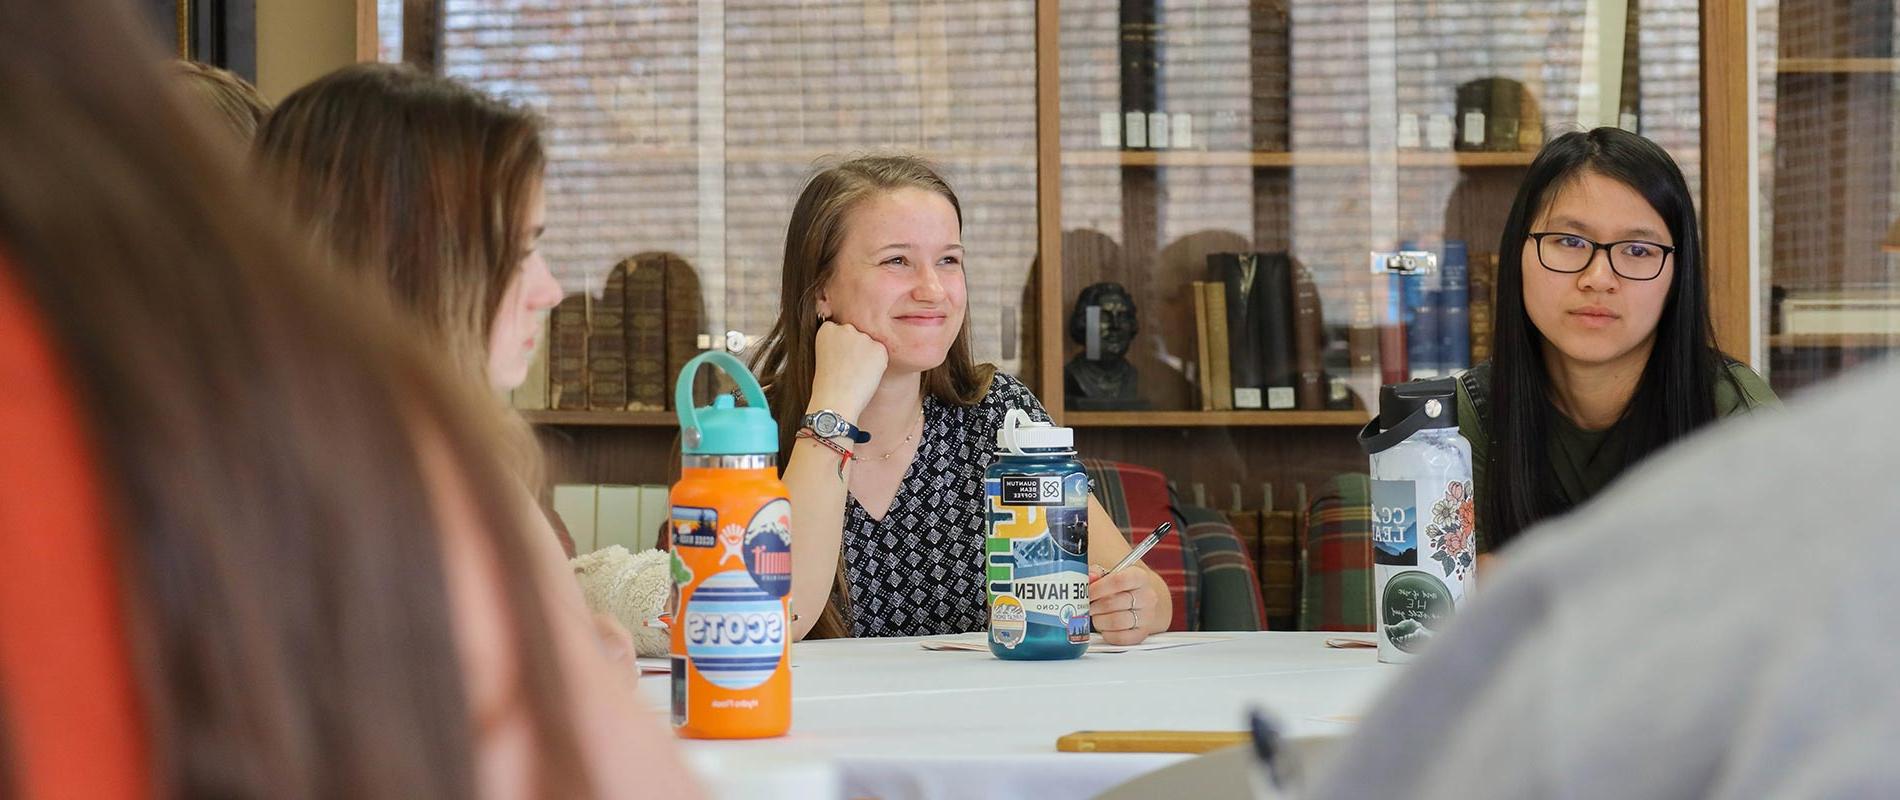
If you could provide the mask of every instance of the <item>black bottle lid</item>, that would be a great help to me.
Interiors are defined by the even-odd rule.
[[[1402,441],[1421,429],[1457,428],[1456,377],[1440,377],[1382,386],[1378,417],[1367,424],[1358,437],[1360,445],[1368,453],[1380,452]]]
[[[1404,383],[1383,386],[1380,392],[1379,421],[1382,429],[1389,430],[1399,425],[1415,412],[1424,411],[1424,419],[1418,428],[1457,427],[1456,378],[1443,377],[1416,380]]]

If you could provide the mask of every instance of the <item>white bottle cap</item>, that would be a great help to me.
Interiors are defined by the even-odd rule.
[[[1073,429],[1036,421],[1021,409],[1011,409],[1007,414],[1003,425],[996,434],[997,451],[1027,456],[1026,450],[1051,451],[1073,451]]]

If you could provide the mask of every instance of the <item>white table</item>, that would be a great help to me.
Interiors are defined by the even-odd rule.
[[[1087,729],[1241,730],[1246,708],[1256,705],[1278,716],[1288,736],[1342,735],[1400,668],[1378,663],[1373,649],[1327,649],[1322,641],[1338,633],[1224,633],[1232,639],[1167,650],[1089,655],[1074,661],[1010,662],[982,653],[925,651],[915,639],[866,639],[805,642],[793,646],[793,730],[784,738],[752,741],[681,741],[691,763],[717,795],[748,793],[769,785],[773,772],[793,773],[820,764],[833,770],[846,796],[883,798],[1022,797],[1037,800],[1088,797],[1129,778],[1187,757],[1182,755],[1057,753],[1054,744],[1060,735]],[[641,694],[656,709],[666,703],[666,677],[654,676],[641,680]]]

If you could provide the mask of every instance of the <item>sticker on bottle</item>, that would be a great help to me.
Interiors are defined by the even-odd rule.
[[[747,572],[760,588],[776,597],[782,598],[790,592],[792,573],[790,542],[791,538],[791,505],[787,499],[779,498],[766,503],[755,513],[745,530],[742,543],[742,558]]]
[[[1439,579],[1423,571],[1412,570],[1399,573],[1389,580],[1381,593],[1382,599],[1381,619],[1386,637],[1401,651],[1410,654],[1417,654],[1435,634],[1441,631],[1453,616],[1454,604],[1449,588]]]
[[[1371,485],[1371,534],[1374,564],[1414,567],[1419,563],[1418,528],[1414,504],[1416,500],[1414,482],[1401,480],[1372,480]]]
[[[674,547],[688,547],[709,548],[717,545],[717,536],[715,530],[717,519],[717,513],[715,509],[684,506],[674,506],[671,511],[671,539]]]
[[[744,569],[730,569],[713,574],[698,585],[688,599],[682,618],[687,656],[693,667],[713,685],[730,690],[743,690],[757,687],[773,676],[785,651],[786,622],[782,600],[759,587]]]
[[[1022,604],[1013,597],[1006,595],[999,595],[993,601],[990,612],[990,635],[992,640],[1008,649],[1013,649],[1023,641],[1026,635],[1027,617]]]
[[[1001,481],[1001,504],[1011,506],[1061,506],[1065,502],[1061,476],[1002,476]]]

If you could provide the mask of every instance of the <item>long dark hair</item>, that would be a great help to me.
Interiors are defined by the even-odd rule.
[[[125,580],[125,616],[150,746],[155,797],[467,797],[477,795],[474,733],[444,569],[446,527],[431,500],[443,483],[466,488],[474,530],[455,532],[493,557],[515,678],[531,724],[539,796],[574,796],[587,786],[542,588],[533,573],[519,492],[494,453],[494,415],[398,324],[394,311],[353,295],[292,238],[291,227],[252,184],[210,120],[162,75],[148,27],[123,0],[0,3],[0,240],[72,381]],[[425,473],[421,443],[439,446],[448,474]]]
[[[1533,161],[1507,218],[1499,248],[1494,351],[1487,428],[1489,439],[1488,496],[1479,498],[1486,547],[1495,551],[1541,518],[1567,510],[1557,491],[1548,445],[1557,412],[1550,399],[1550,381],[1542,347],[1543,337],[1527,315],[1523,298],[1523,250],[1532,224],[1562,185],[1588,172],[1614,179],[1636,190],[1664,220],[1674,242],[1674,277],[1658,322],[1654,346],[1632,398],[1617,425],[1626,444],[1620,468],[1626,468],[1714,419],[1713,385],[1724,358],[1715,347],[1696,210],[1680,168],[1662,148],[1641,136],[1616,128],[1602,127],[1590,131],[1567,133],[1549,142]]]
[[[905,188],[919,188],[945,197],[955,211],[961,228],[961,205],[946,181],[924,160],[909,156],[867,156],[850,160],[817,173],[806,185],[796,203],[788,225],[783,264],[780,315],[763,342],[753,369],[759,376],[780,428],[780,466],[787,463],[815,378],[815,338],[818,332],[817,299],[833,271],[833,263],[844,243],[848,213],[867,200]],[[974,363],[966,316],[943,364],[923,373],[923,391],[947,404],[967,406],[979,402],[987,391],[995,370],[992,365]],[[835,578],[832,596],[811,631],[811,639],[849,636],[849,596],[841,564]]]

